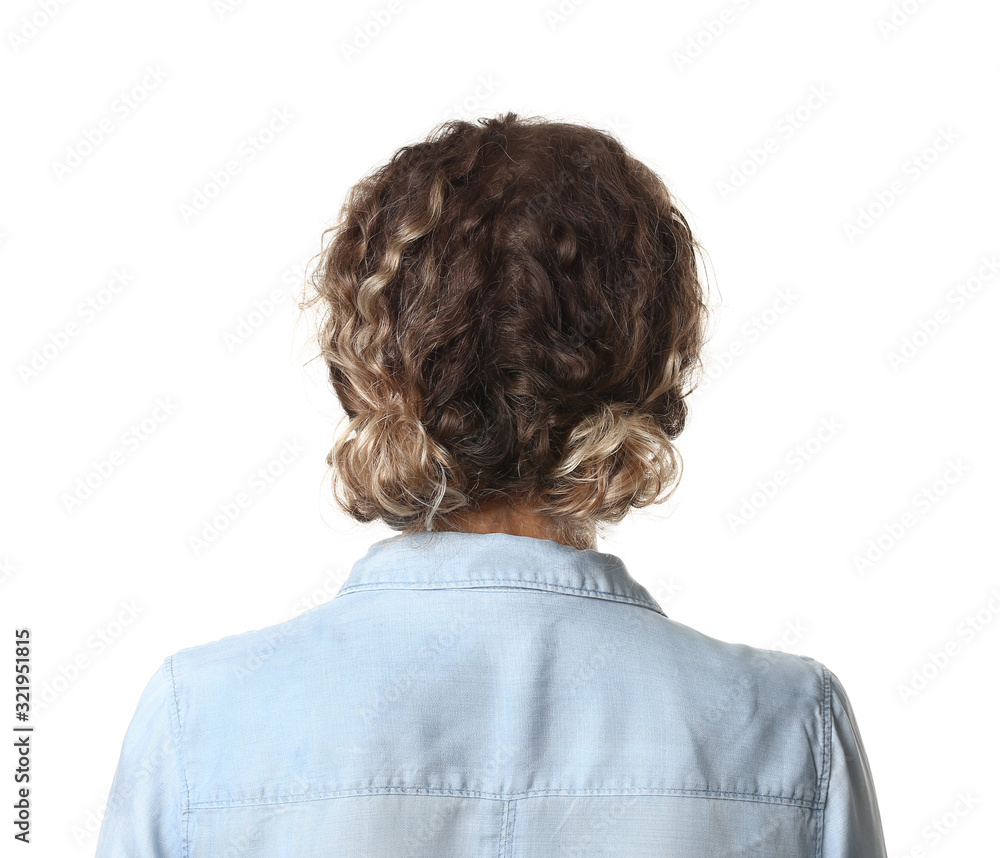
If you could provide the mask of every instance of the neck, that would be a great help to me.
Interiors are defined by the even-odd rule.
[[[550,518],[534,511],[494,502],[474,509],[452,514],[437,530],[454,530],[472,533],[507,533],[513,535],[552,540],[579,549],[596,549],[596,539],[594,528],[573,528],[559,525]]]

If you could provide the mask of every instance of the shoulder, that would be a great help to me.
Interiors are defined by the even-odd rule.
[[[676,660],[678,670],[698,679],[701,688],[712,691],[719,706],[725,706],[727,697],[733,698],[733,702],[750,697],[763,699],[777,705],[779,701],[795,705],[795,709],[822,707],[829,697],[830,673],[824,665],[809,656],[720,640],[674,620],[660,616],[660,625],[663,641]]]
[[[287,620],[261,628],[230,635],[208,642],[178,650],[165,659],[166,668],[178,693],[182,690],[201,700],[226,698],[226,694],[239,694],[245,690],[251,693],[277,673],[283,673],[286,677],[302,664],[303,657],[314,644],[319,623],[319,609],[329,605],[322,605]]]
[[[753,794],[814,805],[822,799],[823,775],[828,765],[830,726],[830,674],[823,664],[807,656],[719,640],[676,621],[661,617],[651,651],[640,666],[642,675],[654,677],[657,740],[683,746],[680,755],[709,789]]]

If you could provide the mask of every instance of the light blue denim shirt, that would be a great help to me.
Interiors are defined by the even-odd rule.
[[[234,856],[370,858],[527,858],[561,856],[670,856],[674,858],[882,858],[886,854],[870,769],[848,698],[835,675],[811,658],[719,641],[669,618],[614,554],[572,548],[550,540],[509,535],[445,532],[398,535],[371,545],[335,598],[287,622],[178,651],[163,662],[143,692],[125,737],[98,843],[97,858],[230,858]]]

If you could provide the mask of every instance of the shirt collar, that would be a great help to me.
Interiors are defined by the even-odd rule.
[[[383,589],[512,588],[536,589],[639,605],[666,616],[647,590],[632,578],[621,559],[615,555],[590,549],[577,549],[552,540],[501,533],[471,533],[455,531],[405,533],[376,542],[354,565],[337,597],[359,591]]]

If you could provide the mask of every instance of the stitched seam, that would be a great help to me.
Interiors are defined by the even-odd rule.
[[[502,814],[497,847],[497,858],[503,858],[506,851],[505,838],[506,840],[506,825],[510,802],[505,800]]]
[[[304,796],[283,796],[268,800],[238,799],[215,802],[207,801],[189,804],[190,809],[221,809],[237,806],[253,806],[380,794],[447,795],[495,800],[512,801],[524,798],[567,795],[593,796],[608,795],[639,795],[710,798],[779,804],[815,810],[820,806],[818,802],[764,794],[730,792],[706,790],[658,789],[639,788],[628,790],[598,789],[544,789],[527,791],[511,795],[468,790],[423,788],[417,787],[379,787],[330,791]]]
[[[509,801],[510,811],[508,819],[507,845],[506,858],[512,858],[513,854],[513,848],[514,831],[516,812],[516,800]]]
[[[190,788],[183,759],[181,743],[181,729],[179,708],[173,664],[173,655],[167,657],[167,662],[173,707],[170,713],[171,729],[175,731],[175,738],[178,764],[180,768],[184,784],[183,802],[181,807],[182,831],[182,858],[189,856],[189,851],[191,816]]]
[[[658,613],[662,613],[659,606],[645,600],[608,591],[573,587],[566,585],[558,585],[515,579],[511,581],[499,581],[493,577],[480,579],[461,579],[450,582],[422,582],[390,581],[367,584],[356,584],[341,588],[336,597],[353,593],[381,589],[485,589],[487,585],[500,589],[536,589],[545,591],[587,595],[645,607]],[[468,584],[484,584],[484,587],[464,587]]]
[[[819,806],[817,810],[817,833],[816,858],[822,858],[823,842],[825,834],[825,811],[828,797],[832,751],[831,696],[831,685],[829,669],[823,665],[823,747],[824,751],[821,778],[819,788]]]

